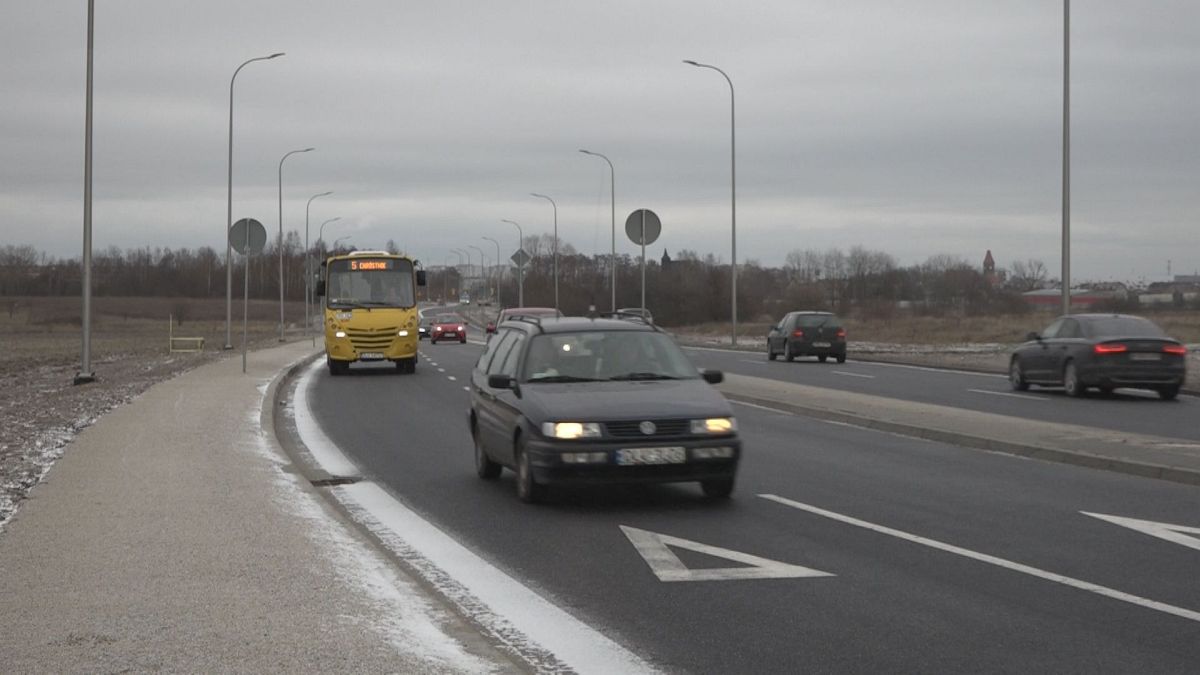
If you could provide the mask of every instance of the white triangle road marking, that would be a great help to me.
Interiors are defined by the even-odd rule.
[[[781,562],[654,532],[622,525],[621,529],[658,578],[664,582],[687,581],[714,581],[783,578],[827,577],[836,575],[805,567]],[[744,567],[701,569],[688,569],[668,546],[676,547],[748,565]]]
[[[1193,535],[1200,535],[1200,527],[1192,527],[1104,514],[1080,511],[1080,513],[1146,534],[1200,551],[1200,537]]]

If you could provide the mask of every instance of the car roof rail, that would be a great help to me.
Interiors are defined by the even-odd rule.
[[[624,320],[628,320],[633,319],[649,325],[654,325],[653,320],[637,312],[625,310],[616,310],[618,311],[601,312],[596,315],[600,318],[610,318]]]
[[[541,318],[537,316],[531,315],[516,314],[505,318],[505,322],[513,321],[527,323],[536,326],[541,333],[545,332],[541,324]]]

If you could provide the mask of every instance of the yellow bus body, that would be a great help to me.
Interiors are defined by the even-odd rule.
[[[419,318],[416,296],[418,274],[413,260],[407,256],[369,251],[329,257],[323,265],[322,277],[325,281],[318,285],[324,316],[324,337],[327,360],[331,374],[342,374],[353,362],[393,361],[401,372],[415,372],[419,335],[418,326]],[[336,261],[364,261],[392,260],[392,265],[410,264],[413,269],[411,306],[333,306],[325,287]]]

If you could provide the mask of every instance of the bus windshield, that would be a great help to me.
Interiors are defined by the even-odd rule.
[[[413,266],[410,260],[387,258],[355,258],[331,261],[328,265],[326,295],[328,308],[379,307],[413,307],[415,303]]]

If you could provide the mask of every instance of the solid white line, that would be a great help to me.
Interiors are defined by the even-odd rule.
[[[1041,396],[1022,394],[976,389],[969,389],[966,391],[973,393],[1022,399],[1028,400],[1043,401],[1047,399]]]
[[[323,363],[318,358],[306,371],[297,384],[293,397],[293,407],[297,430],[309,452],[320,467],[332,476],[355,477],[361,474],[359,469],[337,446],[324,432],[311,414],[308,402],[308,390],[317,371],[322,367]]]
[[[873,379],[877,376],[854,373],[843,371],[832,370],[831,373],[850,377],[854,377],[868,379]]]
[[[854,518],[771,494],[758,494],[759,497],[790,507],[851,525],[1000,567],[1146,608],[1194,621],[1200,622],[1200,612],[1144,598],[1093,583],[1076,579],[956,546]]]
[[[375,483],[362,482],[336,488],[338,495],[347,503],[347,508],[393,551],[420,572],[427,581],[512,647],[523,653],[546,651],[563,666],[580,673],[628,673],[653,672],[652,666],[612,640],[548,601],[493,565],[405,506]],[[559,664],[540,664],[539,671],[560,671]]]

